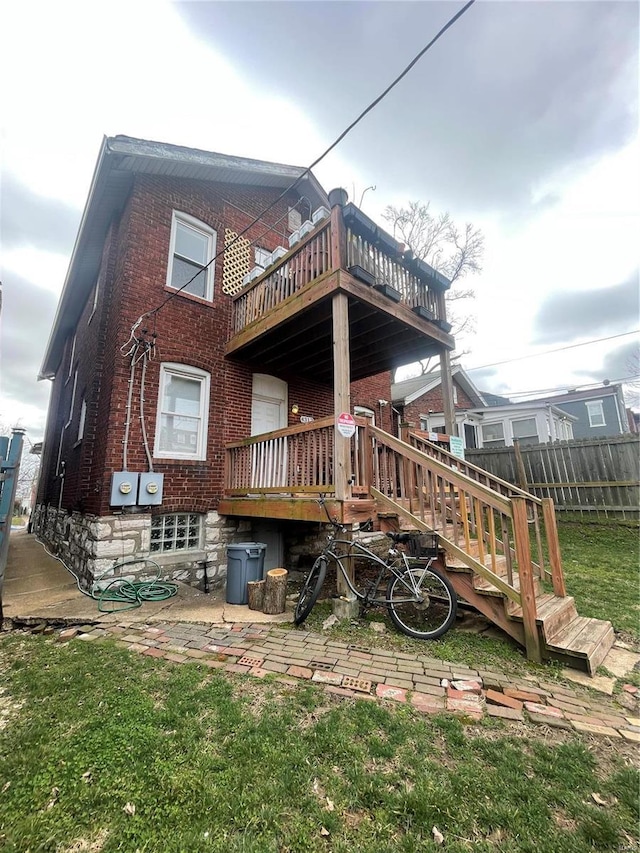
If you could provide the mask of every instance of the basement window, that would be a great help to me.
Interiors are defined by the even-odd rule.
[[[191,513],[177,513],[151,517],[151,526],[150,549],[151,553],[161,553],[187,551],[200,549],[202,536],[202,515]]]

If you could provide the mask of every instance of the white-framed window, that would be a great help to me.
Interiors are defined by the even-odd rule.
[[[195,367],[173,363],[161,363],[154,451],[154,456],[161,458],[205,460],[206,454],[210,382],[210,374]]]
[[[81,403],[79,421],[77,439],[77,441],[81,441],[84,437],[84,433],[86,417],[87,406],[86,405],[86,401],[83,397]]]
[[[458,388],[456,384],[453,384],[453,399],[454,405],[458,405]]]
[[[167,286],[209,301],[213,300],[214,264],[205,267],[214,256],[216,249],[216,232],[203,223],[185,213],[173,211],[167,282]]]
[[[483,446],[505,446],[504,431],[504,426],[502,422],[495,422],[497,423],[486,424],[482,424],[482,430]]]
[[[514,439],[519,439],[520,445],[538,444],[540,442],[537,430],[537,426],[536,417],[530,418],[516,419],[511,421],[512,433]]]
[[[593,400],[585,403],[589,419],[589,423],[590,427],[601,427],[606,425],[603,408],[602,400]]]
[[[151,517],[150,553],[161,553],[197,550],[201,549],[202,531],[202,515],[194,513],[175,513],[156,516]]]

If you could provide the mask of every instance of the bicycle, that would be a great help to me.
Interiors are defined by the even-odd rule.
[[[386,606],[391,620],[400,631],[411,637],[422,639],[435,639],[447,632],[456,619],[457,605],[456,594],[449,580],[432,567],[436,554],[423,558],[412,558],[396,547],[390,547],[386,562],[359,541],[339,538],[339,533],[345,534],[347,528],[330,517],[323,496],[318,501],[324,509],[330,524],[334,527],[322,552],[315,561],[303,585],[295,608],[294,619],[296,625],[302,624],[314,607],[324,582],[329,561],[333,560],[352,594],[359,599],[363,607]],[[379,568],[377,578],[367,584],[360,590],[354,586],[343,563],[354,558],[362,558]],[[387,532],[387,536],[396,546],[411,541],[412,534]],[[377,594],[385,578],[388,578],[385,597]]]

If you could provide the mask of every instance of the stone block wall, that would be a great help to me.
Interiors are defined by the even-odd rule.
[[[150,560],[159,565],[161,579],[176,581],[198,586],[203,584],[206,564],[207,579],[211,587],[221,586],[226,578],[227,567],[226,550],[228,545],[246,538],[251,529],[249,521],[228,518],[212,510],[204,515],[203,548],[197,551],[150,553],[151,516],[147,514],[122,514],[97,517],[59,509],[53,506],[38,505],[33,513],[32,530],[51,551],[67,565],[78,578],[82,588],[88,590],[97,579],[106,572],[105,581],[117,577],[132,579],[146,577],[156,573],[157,569]]]

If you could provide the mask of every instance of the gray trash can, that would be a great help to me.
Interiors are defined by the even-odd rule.
[[[248,601],[247,588],[247,582],[263,580],[264,562],[267,545],[263,543],[251,542],[230,544],[227,549],[227,568],[226,599],[227,603],[246,605]]]

